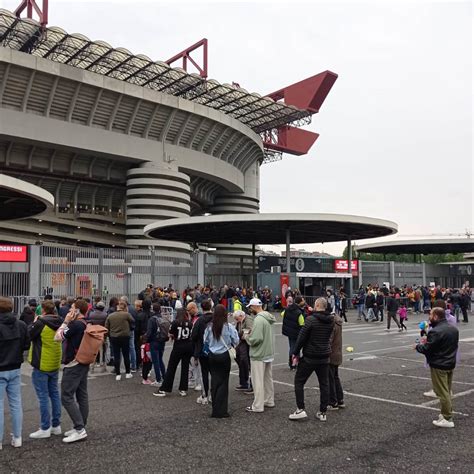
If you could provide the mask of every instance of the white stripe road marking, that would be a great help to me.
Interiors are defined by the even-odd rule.
[[[474,393],[474,389],[470,389],[463,392],[459,392],[455,394],[450,398],[454,399],[460,397],[461,397]],[[439,399],[435,399],[430,401],[422,403],[421,405],[426,407],[430,407],[439,403]]]
[[[354,393],[352,392],[344,391],[345,395],[382,402],[410,407],[435,411],[440,411],[440,409],[432,407],[394,400]],[[276,384],[294,388],[294,384],[273,380],[274,384]],[[305,387],[306,390],[314,390],[319,391],[319,387]],[[470,415],[459,412],[452,411],[456,414],[468,417]],[[235,372],[231,372],[232,375],[239,375]]]
[[[426,361],[423,359],[412,359],[406,358],[394,357],[388,356],[380,355],[377,357],[382,358],[389,359],[406,361],[411,362],[425,364]],[[458,364],[457,363],[456,367],[474,368],[474,365]]]
[[[376,343],[380,342],[380,340],[375,340],[371,341],[364,341],[361,343],[365,344],[369,344]]]
[[[347,367],[339,366],[339,370],[340,369],[356,372],[373,375],[398,377],[415,379],[420,380],[424,380],[431,381],[431,378],[427,377],[423,377],[403,374],[378,372],[364,370],[351,368]],[[457,384],[462,385],[474,386],[474,383],[457,381],[452,382]]]

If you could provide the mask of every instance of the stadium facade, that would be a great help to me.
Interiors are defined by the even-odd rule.
[[[0,241],[21,244],[43,244],[49,246],[86,246],[127,249],[159,249],[161,257],[175,263],[190,260],[191,244],[147,239],[143,233],[144,226],[157,220],[206,214],[259,213],[260,166],[276,153],[305,154],[318,135],[298,128],[309,123],[324,101],[336,79],[336,74],[326,71],[267,96],[250,93],[236,85],[222,84],[128,51],[122,48],[115,49],[103,41],[92,41],[80,34],[68,34],[59,28],[45,26],[30,19],[21,19],[9,11],[0,10],[0,172],[44,188],[55,197],[55,208],[36,218],[1,223]],[[249,247],[221,244],[215,253],[218,263],[248,265]]]

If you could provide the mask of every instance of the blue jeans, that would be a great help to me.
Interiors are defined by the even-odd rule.
[[[289,365],[290,369],[293,368],[292,357],[293,351],[296,345],[297,339],[298,338],[292,338],[288,337],[289,349]]]
[[[22,431],[22,420],[23,418],[21,392],[21,373],[19,368],[14,370],[6,371],[0,371],[0,443],[2,442],[4,433],[4,404],[5,392],[8,398],[10,413],[12,420],[12,429],[14,437],[18,438],[21,437]]]
[[[365,304],[363,303],[357,305],[358,309],[358,317],[360,320],[363,316],[365,320],[366,319],[366,315],[364,310],[365,308]]]
[[[135,340],[134,331],[130,331],[129,347],[130,353],[130,363],[132,371],[137,369],[137,362],[135,344]]]
[[[42,430],[46,430],[51,427],[56,427],[60,425],[61,413],[61,403],[58,382],[59,371],[47,372],[43,372],[33,367],[32,382],[38,398],[40,408],[41,428]],[[50,399],[51,401],[52,413],[50,409]]]
[[[159,342],[155,341],[150,344],[150,349],[152,361],[156,379],[157,381],[161,381],[165,376],[166,370],[163,359],[163,356],[165,348],[165,342]]]

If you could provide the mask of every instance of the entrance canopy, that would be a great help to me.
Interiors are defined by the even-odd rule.
[[[435,239],[413,240],[407,240],[389,241],[370,244],[366,244],[357,246],[357,251],[361,252],[383,254],[412,254],[419,255],[455,253],[461,253],[474,252],[474,238],[453,238],[451,239]]]
[[[394,222],[378,219],[358,216],[330,214],[294,213],[289,214],[279,213],[277,214],[238,214],[218,215],[171,219],[166,220],[147,225],[144,230],[146,236],[156,239],[198,243],[260,244],[283,244],[288,243],[288,236],[293,244],[334,242],[379,237],[396,233],[398,228]]]
[[[35,216],[54,206],[54,197],[44,189],[21,180],[2,174],[0,174],[0,220],[6,220],[26,218]]]

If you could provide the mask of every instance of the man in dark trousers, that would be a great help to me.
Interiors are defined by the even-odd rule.
[[[453,374],[456,363],[456,354],[458,349],[459,337],[458,329],[447,322],[445,315],[445,309],[438,307],[434,307],[431,311],[429,319],[431,328],[428,332],[427,337],[418,344],[414,345],[414,349],[418,352],[425,355],[428,363],[430,367],[433,389],[435,393],[440,400],[441,408],[441,413],[438,419],[433,421],[434,425],[441,428],[454,428],[454,424],[452,416],[452,406],[451,391]]]
[[[328,374],[331,350],[330,340],[333,331],[334,319],[331,314],[327,314],[327,301],[323,298],[317,298],[315,305],[315,310],[311,315],[306,318],[305,323],[299,334],[293,353],[294,359],[298,365],[294,381],[297,409],[294,413],[289,416],[290,420],[299,420],[307,418],[304,401],[304,387],[306,382],[314,371],[317,375],[320,389],[320,409],[315,416],[321,421],[326,421],[326,413],[329,400],[329,387]],[[302,349],[303,357],[299,360],[299,354]]]

